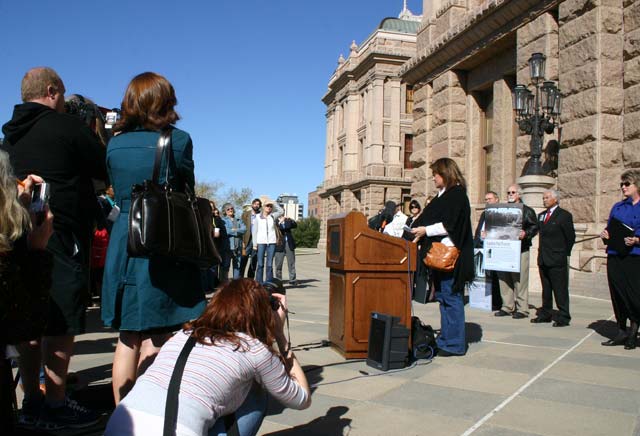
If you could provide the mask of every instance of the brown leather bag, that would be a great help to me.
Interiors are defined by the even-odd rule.
[[[431,247],[427,254],[423,260],[424,264],[429,268],[445,272],[453,272],[455,265],[460,253],[458,249],[454,246],[447,246],[440,242],[433,242]]]

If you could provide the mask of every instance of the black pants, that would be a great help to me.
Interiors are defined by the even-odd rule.
[[[569,271],[567,265],[563,266],[545,266],[539,265],[540,274],[542,286],[542,311],[537,315],[543,318],[550,318],[552,314],[553,304],[553,297],[559,312],[556,321],[568,323],[571,319],[569,308],[568,275]]]
[[[621,330],[625,330],[627,318],[635,322],[640,322],[640,256],[633,256],[629,255],[624,257],[609,255],[607,263],[607,274],[611,295],[612,304],[618,325]]]
[[[13,376],[9,359],[5,359],[4,352],[0,356],[0,434],[11,435],[14,431],[15,420],[14,403],[13,403],[15,394],[13,380]],[[0,343],[0,347],[4,347],[6,346]]]

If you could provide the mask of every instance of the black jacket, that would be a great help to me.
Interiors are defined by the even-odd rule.
[[[484,210],[480,216],[480,217],[474,233],[474,248],[483,248],[484,241],[483,240],[481,236],[482,228],[484,224],[485,220],[485,214]]]
[[[576,236],[572,217],[571,213],[557,206],[547,223],[544,223],[546,210],[538,214],[538,223],[540,231],[540,236],[538,256],[538,266],[566,266],[568,257],[570,256]]]
[[[458,185],[448,189],[439,197],[435,197],[423,211],[416,221],[416,226],[426,226],[442,222],[453,244],[461,251],[453,272],[453,281],[452,292],[464,292],[465,283],[472,281],[474,277],[473,238],[470,217],[470,206],[466,191],[462,186]],[[433,242],[438,242],[442,240],[442,236],[436,237],[426,237],[424,242],[420,246],[419,258],[424,259]]]
[[[105,159],[106,151],[90,128],[77,117],[59,113],[39,103],[29,102],[15,106],[12,119],[1,128],[5,138],[2,148],[10,155],[11,163],[17,176],[22,179],[29,174],[40,175],[50,186],[50,208],[54,216],[54,230],[59,231],[73,231],[76,236],[83,239],[90,237],[97,212],[97,202],[91,178],[102,180],[107,178]]]
[[[285,243],[287,243],[289,247],[292,251],[296,249],[295,241],[292,234],[291,230],[297,227],[297,224],[295,220],[289,218],[285,218],[283,222],[277,225],[282,235],[279,242],[276,246],[276,251],[285,251]]]
[[[530,207],[523,203],[523,229],[525,233],[525,237],[521,242],[521,252],[529,251],[532,244],[532,240],[537,234],[539,229],[537,224],[535,211]]]

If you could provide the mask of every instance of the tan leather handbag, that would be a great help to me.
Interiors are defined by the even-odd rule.
[[[445,272],[453,272],[455,265],[460,253],[458,249],[454,246],[448,246],[440,242],[434,242],[423,260],[424,264],[429,268]]]

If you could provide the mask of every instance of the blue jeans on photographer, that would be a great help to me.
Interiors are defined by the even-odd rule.
[[[235,411],[235,417],[238,429],[238,433],[242,436],[253,436],[257,433],[261,425],[266,414],[267,404],[267,392],[254,382],[254,384],[242,405]],[[226,436],[228,430],[225,425],[224,419],[221,417],[216,422],[212,428],[208,431],[208,436]]]
[[[255,280],[261,284],[265,281],[270,281],[273,277],[273,260],[275,252],[276,244],[258,244],[257,249],[257,263]],[[265,254],[266,256],[266,278],[263,277],[265,268]]]

